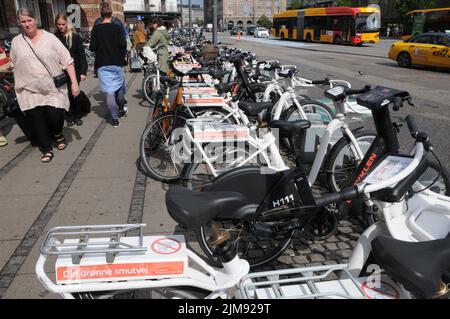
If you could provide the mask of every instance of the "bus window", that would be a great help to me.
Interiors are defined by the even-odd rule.
[[[446,30],[450,30],[450,11],[433,11],[425,13],[426,19],[424,26],[424,30],[427,30],[427,32],[446,32]]]
[[[377,16],[377,14],[373,13],[359,13],[361,14],[357,14],[355,21],[355,28],[357,32],[368,31],[378,31],[380,27],[380,22]]]

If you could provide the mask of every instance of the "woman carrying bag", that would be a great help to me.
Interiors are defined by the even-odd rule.
[[[64,117],[64,111],[68,111],[70,106],[67,88],[67,77],[64,72],[66,70],[71,82],[71,93],[76,98],[80,93],[72,57],[64,45],[53,34],[37,28],[36,16],[32,10],[23,8],[18,10],[17,16],[22,32],[13,39],[11,47],[10,55],[14,68],[15,89],[17,96],[17,100],[21,110],[28,116],[34,128],[38,145],[42,153],[41,161],[48,164],[54,157],[52,143],[55,139],[58,150],[64,150],[67,145],[63,135]]]
[[[72,58],[73,58],[77,81],[78,85],[82,81],[86,80],[88,67],[82,37],[74,32],[73,27],[69,25],[67,16],[60,12],[55,19],[55,25],[57,30],[55,33],[56,37],[62,42],[69,51]],[[67,125],[71,126],[75,124],[79,126],[83,124],[82,117],[86,114],[77,102],[69,91],[70,108],[69,108]],[[72,87],[69,79],[68,84],[68,88]]]

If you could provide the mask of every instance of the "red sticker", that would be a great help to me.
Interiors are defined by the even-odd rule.
[[[380,299],[376,296],[386,297],[394,299],[399,299],[400,295],[396,288],[389,284],[383,281],[380,282],[380,287],[369,287],[368,282],[366,282],[362,284],[362,288],[364,292],[369,299]]]
[[[181,249],[181,243],[178,241],[172,238],[162,238],[157,240],[152,243],[151,248],[155,253],[167,255],[169,254],[173,254],[177,252]]]

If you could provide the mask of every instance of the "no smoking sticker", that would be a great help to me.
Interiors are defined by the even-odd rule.
[[[179,251],[180,250],[182,245],[179,241],[172,238],[162,238],[157,240],[152,243],[151,248],[155,253],[160,254],[166,255],[173,254]]]

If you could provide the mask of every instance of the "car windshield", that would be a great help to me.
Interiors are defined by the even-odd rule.
[[[264,28],[257,28],[258,31],[265,31],[268,29]]]
[[[358,14],[355,20],[355,27],[356,31],[378,31],[380,27],[381,23],[379,14],[375,13],[362,13]]]

